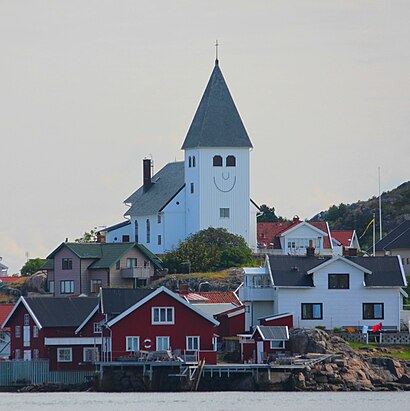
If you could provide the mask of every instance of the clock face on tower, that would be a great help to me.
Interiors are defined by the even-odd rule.
[[[213,158],[213,166],[214,174],[213,181],[216,188],[221,192],[226,193],[232,191],[236,184],[236,159],[234,156],[230,155],[225,158],[219,155],[215,155]]]

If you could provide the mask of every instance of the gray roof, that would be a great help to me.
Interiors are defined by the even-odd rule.
[[[152,177],[152,185],[146,192],[142,186],[129,197],[125,201],[125,203],[130,203],[132,207],[124,214],[138,216],[155,214],[161,211],[184,186],[184,162],[174,162],[166,165]]]
[[[153,292],[155,290],[142,288],[140,289],[104,288],[103,288],[101,296],[102,312],[111,316],[117,315],[121,313],[141,300]]]
[[[221,71],[217,61],[192,122],[181,149],[186,149],[200,147],[238,147],[251,148],[252,144],[227,86]]]
[[[282,341],[287,340],[289,339],[288,328],[287,326],[257,326],[257,327],[252,335],[252,338],[259,329],[259,332],[263,340],[272,341],[270,340],[277,341]]]
[[[102,232],[109,232],[117,229],[120,228],[124,227],[131,224],[130,220],[127,220],[105,228],[99,231]]]
[[[99,298],[89,297],[68,297],[64,298],[48,297],[24,297],[25,300],[42,326],[43,327],[78,327],[97,306],[99,301]]]
[[[376,251],[382,251],[386,250],[406,248],[410,248],[410,220],[406,220],[389,233],[381,240],[376,243]]]
[[[272,275],[275,286],[292,287],[313,287],[313,276],[306,273],[319,266],[330,259],[330,257],[285,256],[269,256],[269,261]],[[397,257],[358,257],[343,257],[346,259],[366,269],[370,270],[373,274],[365,274],[365,285],[370,287],[374,286],[387,287],[401,287],[405,286],[404,280],[399,261]]]

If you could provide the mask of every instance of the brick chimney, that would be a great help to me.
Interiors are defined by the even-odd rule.
[[[306,256],[313,257],[311,256],[315,256],[315,244],[314,240],[309,240],[309,245],[310,246],[306,247]]]
[[[348,255],[351,256],[357,256],[357,249],[355,248],[349,248],[348,251]]]
[[[143,186],[144,192],[148,191],[152,184],[151,175],[151,159],[143,159]]]
[[[189,292],[188,284],[184,283],[185,284],[180,284],[179,287],[179,293],[182,294],[188,294]]]
[[[293,221],[294,225],[295,223],[299,223],[300,221],[300,219],[298,215],[296,215],[293,217]]]

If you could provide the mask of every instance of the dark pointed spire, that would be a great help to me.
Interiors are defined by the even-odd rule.
[[[219,66],[217,57],[215,61],[215,66],[196,112],[182,147],[182,149],[186,149],[200,147],[245,147],[252,148],[252,144],[247,133],[225,81]]]
[[[216,40],[215,47],[216,48],[215,53],[216,53],[215,64],[216,66],[219,65],[218,53],[218,49],[219,43],[218,45],[218,40]]]

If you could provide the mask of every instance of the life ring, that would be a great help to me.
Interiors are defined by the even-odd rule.
[[[144,348],[148,349],[151,348],[152,344],[151,346],[151,340],[149,339],[145,339],[144,342]]]

